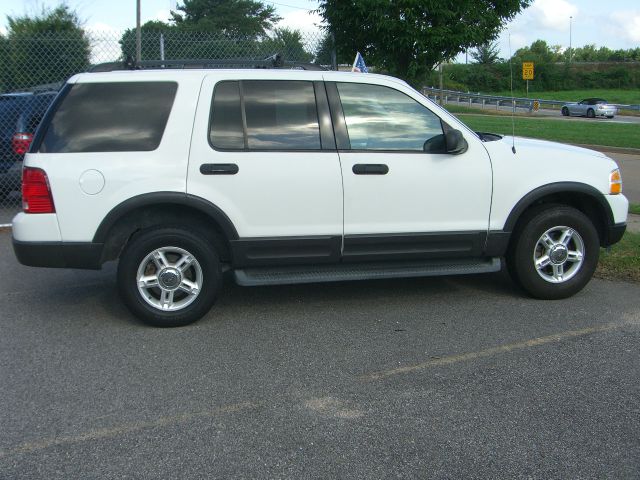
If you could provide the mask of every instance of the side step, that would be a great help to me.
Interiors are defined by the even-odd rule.
[[[469,274],[486,273],[499,271],[501,267],[501,262],[499,258],[483,259],[444,260],[424,262],[397,262],[354,264],[345,264],[302,266],[267,267],[240,269],[234,271],[236,282],[243,286],[278,285],[375,279],[401,278]]]

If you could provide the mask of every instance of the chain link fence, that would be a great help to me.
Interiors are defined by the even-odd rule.
[[[12,34],[0,41],[0,224],[7,224],[21,208],[21,174],[23,157],[46,110],[65,81],[71,76],[101,63],[116,62],[136,57],[136,33],[133,28],[123,32],[107,31],[45,32],[34,35]],[[279,53],[288,61],[331,65],[330,43],[322,32],[300,32],[280,29],[263,38],[234,38],[206,32],[179,32],[171,29],[165,32],[142,31],[141,60],[216,59],[244,58],[258,60]]]

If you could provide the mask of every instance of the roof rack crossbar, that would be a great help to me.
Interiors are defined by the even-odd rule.
[[[123,62],[109,62],[96,65],[88,69],[89,72],[106,72],[120,70],[135,70],[161,68],[219,68],[223,67],[240,68],[298,68],[306,70],[326,70],[321,66],[316,64],[292,61],[285,61],[281,54],[275,54],[263,59],[232,58],[226,59],[190,59],[168,60],[145,60],[138,62],[129,57]]]

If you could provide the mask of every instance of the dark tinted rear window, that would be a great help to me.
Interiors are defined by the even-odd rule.
[[[28,103],[31,96],[8,96],[0,96],[0,136],[4,138],[12,136],[16,130],[16,123],[17,119]]]
[[[45,94],[35,95],[20,115],[16,124],[16,131],[23,132],[34,133],[42,119],[47,109],[55,97],[55,92],[50,94]]]
[[[321,148],[319,126],[313,82],[303,81],[273,80],[246,80],[241,82],[235,81],[227,81],[217,84],[214,93],[209,133],[211,146],[223,149],[275,150],[317,150]],[[246,122],[246,145],[243,125],[241,96],[244,101],[244,111]]]
[[[321,148],[320,142],[319,127],[313,83],[305,81],[243,81],[243,91],[246,116],[248,144],[249,149],[284,150],[315,150]]]
[[[214,147],[222,149],[244,149],[244,139],[240,98],[239,87],[239,82],[235,81],[226,81],[216,84],[212,106],[210,133],[210,142]]]
[[[103,83],[77,84],[73,86],[58,109],[48,127],[40,148],[40,152],[51,153],[139,151],[151,151],[159,146],[173,103],[177,87],[176,82],[130,82],[128,83]]]

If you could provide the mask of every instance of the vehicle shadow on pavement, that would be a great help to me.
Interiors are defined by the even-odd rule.
[[[277,312],[301,305],[325,307],[333,309],[350,308],[359,305],[400,308],[404,305],[434,301],[440,302],[451,296],[452,301],[461,294],[500,298],[516,298],[524,295],[504,271],[491,274],[464,276],[431,277],[399,279],[252,287],[243,287],[235,284],[231,275],[225,275],[223,287],[211,311],[198,323],[202,324],[239,316],[243,311],[248,314],[247,307],[253,312],[257,310]],[[57,310],[62,309],[68,310],[67,319],[87,318],[86,311],[92,311],[92,317],[114,324],[144,326],[141,322],[128,311],[120,299],[115,279],[115,268],[107,268],[99,282],[86,285],[79,285],[71,291],[62,284],[53,285],[49,291],[50,295],[45,308]]]

